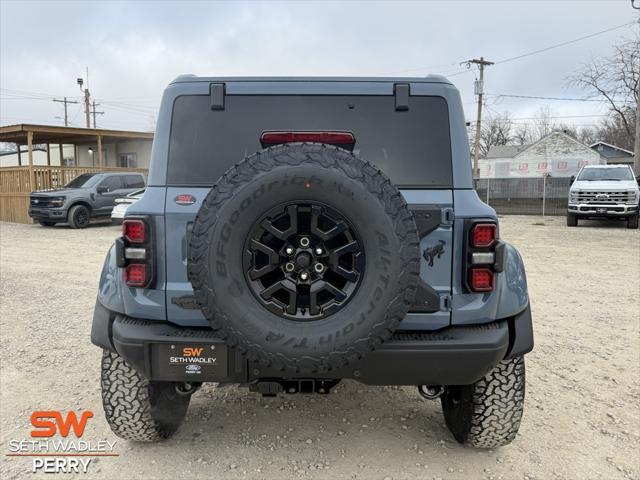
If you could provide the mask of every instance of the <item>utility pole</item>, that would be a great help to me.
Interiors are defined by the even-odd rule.
[[[636,126],[635,131],[634,154],[634,168],[636,176],[640,176],[640,92],[637,92],[636,95],[637,99],[636,110]]]
[[[80,90],[84,92],[85,113],[86,123],[86,128],[91,128],[90,119],[90,94],[88,86],[83,90],[84,79],[80,78],[77,78],[77,83],[80,88]]]
[[[65,96],[63,100],[57,99],[53,99],[54,102],[64,103],[64,122],[66,128],[68,125],[68,113],[67,104],[76,104],[79,102],[75,101],[71,101],[67,100],[67,96],[66,98]]]
[[[94,129],[97,128],[96,125],[96,115],[101,115],[105,113],[104,111],[96,111],[96,107],[100,105],[95,102],[95,99],[92,104],[93,106],[93,110],[92,108],[91,112],[93,116],[93,127]]]
[[[479,59],[472,59],[465,62],[469,68],[473,64],[479,65],[479,79],[475,85],[475,92],[478,97],[478,102],[476,128],[474,146],[474,153],[473,174],[474,178],[479,178],[479,169],[478,165],[481,127],[481,120],[483,97],[483,91],[484,69],[485,66],[489,66],[494,64],[494,62],[487,61],[482,57]]]

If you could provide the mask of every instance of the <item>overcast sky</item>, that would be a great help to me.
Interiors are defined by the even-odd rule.
[[[475,120],[473,85],[475,70],[465,71],[458,63],[481,55],[490,60],[498,61],[611,28],[639,18],[629,0],[575,1],[515,1],[329,2],[130,2],[124,1],[56,2],[0,1],[0,124],[31,123],[62,124],[63,106],[51,100],[65,96],[80,100],[76,77],[85,77],[88,66],[90,92],[105,113],[98,118],[98,127],[149,130],[153,125],[163,88],[179,74],[222,75],[243,75],[420,76],[429,73],[455,74],[450,78],[461,90],[468,120]],[[635,24],[549,51],[487,68],[485,84],[486,93],[560,97],[585,97],[585,92],[566,85],[566,77],[591,58],[609,54],[614,41],[638,28]],[[514,118],[532,117],[541,105],[551,105],[556,116],[582,116],[562,119],[567,124],[587,125],[595,123],[607,109],[598,102],[550,101],[488,97],[488,113],[509,111]],[[71,125],[84,126],[82,104],[70,105]]]

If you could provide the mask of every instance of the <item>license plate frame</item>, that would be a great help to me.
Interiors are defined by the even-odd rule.
[[[151,344],[152,372],[153,378],[170,381],[191,381],[195,382],[210,381],[219,381],[227,378],[229,362],[228,357],[228,345],[221,343],[173,342]]]
[[[596,208],[596,213],[601,214],[606,214],[607,212],[607,208],[602,208],[602,207],[600,208]]]

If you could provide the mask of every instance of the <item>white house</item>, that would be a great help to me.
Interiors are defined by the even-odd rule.
[[[546,175],[553,177],[569,177],[576,174],[583,165],[607,164],[598,152],[561,131],[555,131],[530,145],[514,146],[510,145],[491,147],[486,158],[479,160],[480,178],[539,178]]]

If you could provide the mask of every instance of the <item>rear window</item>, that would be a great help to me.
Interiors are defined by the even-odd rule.
[[[375,165],[388,175],[395,185],[409,187],[452,187],[452,176],[448,110],[446,101],[441,97],[410,97],[409,111],[395,111],[395,100],[393,96],[229,95],[225,98],[225,111],[210,110],[210,96],[182,96],[176,99],[173,109],[169,152],[168,183],[172,185],[212,185],[229,168],[246,156],[261,150],[260,137],[264,131],[347,131],[353,133],[356,140],[354,152]]]

